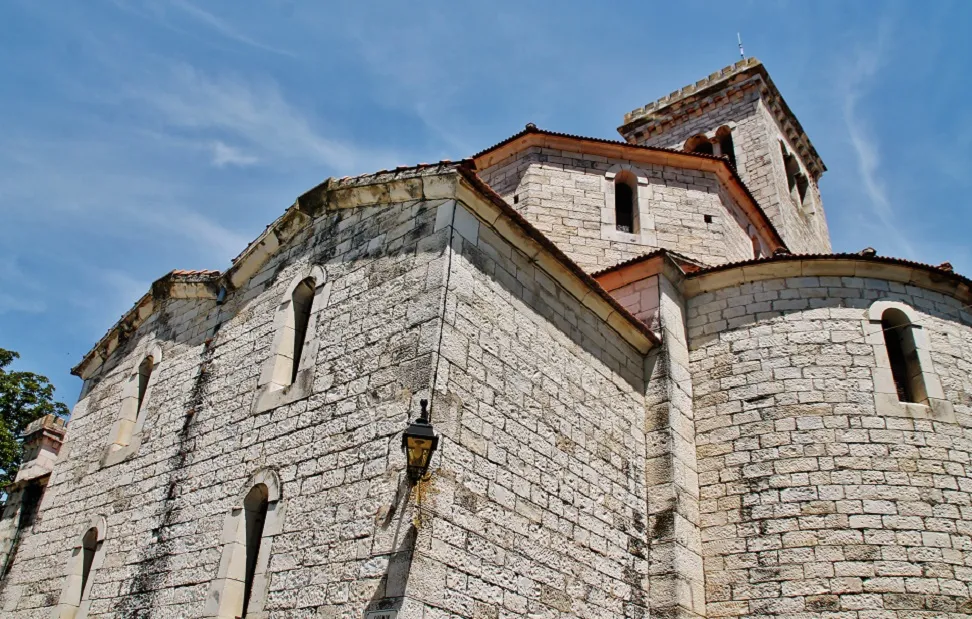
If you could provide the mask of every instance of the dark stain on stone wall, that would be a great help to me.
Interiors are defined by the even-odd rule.
[[[173,548],[177,542],[167,536],[171,528],[176,523],[181,508],[179,499],[181,485],[188,475],[186,468],[189,455],[194,447],[193,426],[192,422],[199,410],[204,406],[208,383],[211,379],[210,365],[213,359],[215,347],[212,342],[204,347],[200,364],[184,409],[184,415],[178,431],[174,452],[168,459],[167,478],[163,486],[167,489],[158,525],[153,531],[155,540],[146,546],[144,559],[135,566],[135,573],[128,585],[128,594],[122,597],[118,608],[120,616],[126,619],[143,619],[150,616],[159,609],[156,598],[169,572]]]

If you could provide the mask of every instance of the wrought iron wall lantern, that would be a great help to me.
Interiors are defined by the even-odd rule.
[[[420,401],[421,410],[419,418],[411,422],[404,432],[402,439],[402,448],[406,455],[407,473],[410,482],[414,484],[421,479],[426,472],[433,454],[437,447],[439,438],[434,433],[432,425],[429,420],[427,407],[429,402],[424,399]]]

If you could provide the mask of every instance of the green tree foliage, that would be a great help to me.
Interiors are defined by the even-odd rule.
[[[54,387],[47,377],[30,372],[11,371],[8,366],[21,355],[16,352],[0,348],[0,484],[5,485],[13,480],[22,460],[21,434],[30,422],[44,415],[53,414],[66,418],[69,412],[66,405],[54,400]]]

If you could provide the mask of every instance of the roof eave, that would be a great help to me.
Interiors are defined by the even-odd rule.
[[[706,292],[744,283],[789,277],[853,277],[883,279],[934,291],[953,298],[966,305],[972,305],[972,280],[957,273],[929,265],[891,257],[850,254],[815,254],[811,255],[787,255],[716,266],[686,275],[683,291],[689,297]]]

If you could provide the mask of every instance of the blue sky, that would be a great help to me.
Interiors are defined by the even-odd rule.
[[[962,274],[972,274],[970,187],[972,119],[968,24],[972,22],[972,2],[775,2],[346,2],[160,0],[152,2],[2,0],[0,9],[0,345],[23,354],[17,367],[49,375],[63,400],[73,405],[81,384],[68,371],[156,279],[174,268],[221,268],[302,192],[325,178],[473,154],[534,122],[542,128],[614,139],[623,114],[737,60],[736,32],[741,30],[747,54],[761,58],[829,168],[820,185],[836,251],[855,251],[872,244],[879,252],[936,264],[948,259]]]

